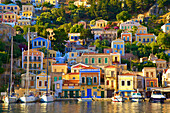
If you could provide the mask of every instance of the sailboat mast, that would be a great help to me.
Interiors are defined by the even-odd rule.
[[[30,28],[28,28],[28,32],[27,36],[28,40],[28,45],[27,58],[27,65],[26,78],[26,84],[27,82],[26,89],[26,94],[28,94],[29,82],[29,53],[30,41],[29,36],[30,32]]]
[[[9,91],[8,95],[11,95],[12,91],[12,76],[13,62],[13,36],[11,36],[11,67],[10,72],[9,85]],[[10,32],[11,34],[11,30],[10,28]]]
[[[48,37],[47,39],[47,83],[46,90],[46,94],[48,94]]]

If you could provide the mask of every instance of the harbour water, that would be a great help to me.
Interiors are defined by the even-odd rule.
[[[170,103],[153,103],[145,102],[139,103],[133,102],[117,103],[102,101],[85,102],[69,101],[58,101],[60,102],[44,103],[26,103],[28,104],[23,103],[11,104],[10,105],[2,103],[0,105],[0,113],[7,113],[5,112],[12,113],[42,113],[46,112],[51,113],[111,113],[115,112],[126,113],[137,113],[142,112],[151,113],[149,112],[156,113],[166,113],[170,112]]]

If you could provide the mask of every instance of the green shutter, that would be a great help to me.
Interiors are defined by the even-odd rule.
[[[85,64],[88,64],[88,58],[85,58]]]
[[[59,80],[62,80],[62,77],[59,77]]]
[[[106,57],[105,59],[105,63],[108,63],[108,59]]]
[[[57,81],[57,77],[54,77],[54,82]]]
[[[92,58],[92,64],[94,64],[95,60],[96,59]]]

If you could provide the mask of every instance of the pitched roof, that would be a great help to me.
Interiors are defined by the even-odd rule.
[[[116,67],[111,65],[109,66],[105,66],[105,68],[116,68]]]
[[[139,35],[150,35],[151,36],[155,34],[150,34],[152,33],[148,34],[136,34]]]
[[[167,60],[161,59],[156,59],[156,61],[165,61]]]
[[[129,73],[125,73],[123,74],[119,74],[125,76],[123,75],[127,76],[130,75],[131,76],[135,76],[135,74]]]
[[[82,69],[97,69],[99,68],[91,67],[86,67],[84,68]]]
[[[67,63],[59,63],[57,64],[51,64],[54,65],[67,65]]]
[[[78,73],[67,73],[70,75],[76,75],[80,73]]]
[[[165,25],[170,25],[170,23],[166,23]]]

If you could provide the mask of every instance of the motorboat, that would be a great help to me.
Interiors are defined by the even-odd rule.
[[[40,97],[40,102],[45,102],[45,103],[49,102],[53,102],[54,100],[53,96],[52,95],[48,93],[49,94],[45,94]]]
[[[111,98],[113,102],[124,102],[124,99],[120,93],[121,92],[115,92],[113,97]]]
[[[130,98],[131,101],[134,102],[139,102],[143,101],[144,98],[142,96],[140,92],[132,92],[132,94]]]
[[[152,90],[151,96],[149,101],[152,102],[164,102],[165,99],[166,101],[166,97],[160,92],[162,91],[158,91],[154,90],[153,92]]]

